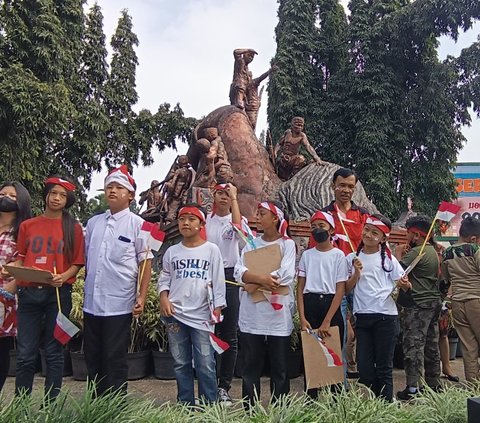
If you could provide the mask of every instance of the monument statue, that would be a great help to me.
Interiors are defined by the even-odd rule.
[[[310,144],[306,135],[303,131],[304,127],[304,118],[296,116],[292,120],[290,129],[286,130],[279,142],[275,147],[274,152],[274,156],[276,161],[277,173],[280,178],[284,181],[288,180],[300,170],[307,165],[307,160],[300,152],[300,148],[303,146],[317,164],[324,163],[316,153],[315,150]]]
[[[166,225],[172,222],[176,217],[177,212],[187,201],[188,190],[191,186],[193,181],[194,173],[189,164],[189,158],[185,155],[180,155],[177,159],[177,163],[172,168],[166,178],[165,190],[167,195],[167,212],[163,223]]]
[[[253,131],[255,131],[258,116],[258,112],[260,108],[261,104],[261,98],[263,90],[263,86],[259,94],[258,90],[259,86],[263,80],[265,80],[271,73],[275,72],[279,68],[274,64],[269,70],[258,77],[253,79],[251,77],[251,72],[249,72],[250,77],[250,81],[247,86],[246,91],[246,96],[245,111],[251,123]]]
[[[233,80],[230,87],[230,103],[235,106],[241,109],[245,109],[246,95],[246,91],[248,86],[252,79],[252,75],[248,68],[249,62],[250,64],[257,53],[254,49],[235,49],[233,53],[234,55],[234,67]]]
[[[203,188],[210,188],[217,183],[225,183],[233,181],[233,175],[226,150],[221,138],[218,134],[218,129],[215,127],[207,127],[202,130],[203,138],[198,139],[196,142],[197,149],[202,153],[198,164],[196,177],[193,186]]]
[[[152,180],[150,187],[148,190],[143,191],[140,195],[139,205],[142,206],[146,201],[147,208],[141,215],[145,220],[158,222],[160,219],[161,207],[164,202],[164,192],[159,189],[163,183],[156,180]]]

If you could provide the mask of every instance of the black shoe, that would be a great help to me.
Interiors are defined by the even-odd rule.
[[[447,379],[448,381],[453,382],[459,382],[459,380],[460,380],[458,376],[445,374],[444,375],[443,377]]]
[[[419,391],[417,389],[417,392],[413,393],[409,391],[409,387],[407,387],[402,391],[398,391],[396,395],[396,397],[398,400],[405,401],[409,401],[415,397]]]
[[[347,372],[346,375],[348,379],[358,379],[359,377],[359,372]]]

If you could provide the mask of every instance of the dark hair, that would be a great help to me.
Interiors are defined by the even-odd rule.
[[[63,251],[69,262],[73,261],[75,234],[75,225],[79,222],[66,210],[73,205],[76,199],[74,192],[67,190],[67,195],[65,208],[62,211],[62,223],[64,247],[64,251]],[[46,206],[47,198],[53,187],[58,184],[52,183],[47,183],[44,188],[42,194]],[[64,176],[56,175],[51,175],[51,177],[57,177],[73,183],[71,179]]]
[[[429,217],[425,215],[419,214],[420,215],[413,216],[407,219],[405,225],[407,229],[407,230],[413,228],[417,228],[426,234],[429,232],[430,227],[432,223],[432,221]],[[435,241],[433,240],[433,236],[431,236],[429,240],[430,245],[435,245]]]
[[[390,273],[389,272],[393,271],[393,265],[391,269],[389,269],[385,268],[385,258],[387,249],[387,245],[386,241],[380,243],[380,249],[381,259],[382,269],[386,272]],[[390,220],[386,217],[380,214],[373,214],[371,216],[379,220],[383,223],[390,229],[392,228],[392,224]],[[364,245],[363,241],[361,241],[357,250],[356,254],[358,257],[359,253],[363,250]]]
[[[10,186],[14,188],[16,192],[16,200],[18,207],[13,225],[13,237],[16,242],[18,234],[20,225],[22,222],[32,217],[31,206],[31,198],[29,193],[25,187],[21,183],[17,181],[7,181],[0,186],[0,190],[6,187]]]
[[[347,168],[340,168],[333,174],[332,183],[335,183],[336,180],[339,176],[343,178],[348,178],[346,177],[354,176],[355,178],[355,182],[359,181],[358,180],[358,177],[355,171],[351,169]]]
[[[465,238],[471,237],[474,236],[480,236],[480,220],[472,217],[466,217],[462,222],[460,227],[459,232],[460,237]]]

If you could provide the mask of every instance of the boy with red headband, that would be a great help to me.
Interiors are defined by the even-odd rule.
[[[397,392],[397,398],[401,400],[409,400],[418,392],[420,380],[425,375],[425,381],[432,389],[436,390],[440,388],[440,357],[438,344],[439,336],[438,321],[441,310],[441,293],[438,286],[440,264],[438,255],[434,247],[433,238],[426,241],[425,253],[409,275],[412,286],[411,295],[413,299],[413,305],[403,308],[402,318],[403,346],[406,380],[406,388],[402,391]],[[427,234],[431,225],[431,219],[423,215],[419,215],[409,218],[406,223],[407,233],[407,245],[397,246],[395,254],[404,268],[408,267],[418,256],[426,239]]]
[[[221,310],[226,306],[225,295],[225,277],[222,257],[219,248],[214,244],[205,240],[202,235],[206,219],[204,211],[196,204],[183,206],[178,213],[178,228],[183,238],[182,242],[168,248],[164,255],[162,270],[158,283],[158,289],[160,296],[160,310],[167,327],[170,348],[173,356],[178,392],[177,397],[178,401],[190,405],[195,405],[193,362],[198,380],[198,391],[201,401],[208,403],[217,401],[216,365],[212,337],[215,324],[221,321]]]
[[[236,187],[230,183],[216,185],[213,189],[214,202],[213,207],[213,212],[206,217],[206,230],[207,240],[217,245],[221,252],[226,280],[233,281],[234,267],[240,257],[239,236],[233,225],[242,226],[242,219],[238,204]],[[238,345],[237,329],[238,325],[239,295],[239,287],[231,284],[226,284],[226,301],[228,306],[224,311],[223,321],[216,326],[216,334],[223,340],[229,344],[230,348],[221,355],[218,383],[218,399],[227,405],[232,405],[232,400],[229,393],[237,357]]]
[[[348,270],[343,252],[332,245],[331,239],[335,232],[335,224],[333,216],[327,212],[317,211],[311,218],[312,236],[314,247],[304,251],[299,262],[297,284],[297,304],[302,330],[317,329],[321,338],[330,336],[329,330],[331,326],[338,326],[340,334],[340,339],[343,347],[344,323],[340,308],[341,301],[345,293],[345,283],[348,278]],[[307,389],[308,396],[316,398],[318,393],[318,389]]]
[[[75,185],[63,177],[53,176],[45,180],[43,194],[45,205],[45,213],[39,216],[25,221],[20,225],[17,243],[18,259],[14,265],[33,267],[50,271],[54,274],[51,285],[43,285],[17,280],[18,294],[18,314],[16,394],[31,393],[40,342],[43,332],[43,344],[47,367],[47,373],[45,381],[45,394],[52,399],[58,395],[62,384],[64,355],[62,345],[54,338],[54,331],[58,310],[57,296],[54,288],[58,288],[62,313],[68,317],[71,307],[71,295],[72,285],[78,272],[84,264],[84,241],[82,227],[67,211],[75,202]]]
[[[144,220],[129,210],[130,203],[134,198],[136,185],[126,166],[122,165],[109,173],[104,182],[106,200],[110,210],[90,218],[86,227],[86,274],[84,294],[84,348],[89,380],[96,382],[96,395],[101,395],[110,390],[126,392],[128,367],[127,362],[127,354],[132,316],[139,316],[143,311],[148,286],[151,276],[151,260],[153,256],[145,240],[141,235],[141,228]]]

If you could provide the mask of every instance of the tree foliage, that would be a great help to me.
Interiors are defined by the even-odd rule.
[[[161,104],[155,114],[145,109],[137,113],[133,111],[138,99],[135,83],[135,74],[138,61],[135,50],[139,42],[134,32],[131,18],[126,11],[122,11],[112,42],[113,53],[111,63],[107,63],[107,53],[101,8],[95,3],[88,12],[84,10],[85,0],[0,0],[0,139],[2,147],[0,170],[3,180],[21,180],[33,194],[40,191],[44,178],[51,173],[63,173],[74,178],[82,191],[90,186],[92,172],[100,170],[103,162],[110,166],[122,163],[130,164],[152,164],[151,148],[155,146],[161,150],[167,147],[175,148],[176,140],[187,141],[195,124],[195,119],[185,118],[179,104],[172,108],[167,104]]]
[[[413,197],[418,211],[434,212],[440,200],[452,198],[455,194],[455,182],[451,172],[464,139],[460,126],[470,124],[469,106],[479,115],[480,109],[479,42],[462,51],[458,58],[449,57],[443,61],[438,60],[438,36],[446,35],[456,39],[459,31],[469,29],[474,21],[480,18],[480,3],[467,0],[394,0],[351,0],[349,4],[350,14],[348,21],[339,3],[334,0],[279,0],[279,24],[276,29],[277,51],[274,60],[291,79],[282,78],[280,70],[272,76],[269,88],[269,123],[276,140],[294,114],[305,114],[307,135],[323,159],[356,169],[370,197],[382,211],[395,218],[402,209],[407,197]],[[297,9],[305,11],[302,15],[291,13],[287,16],[283,11]],[[309,68],[306,79],[295,70]],[[302,27],[301,31],[287,31],[294,26]],[[302,58],[298,49],[310,52]]]

